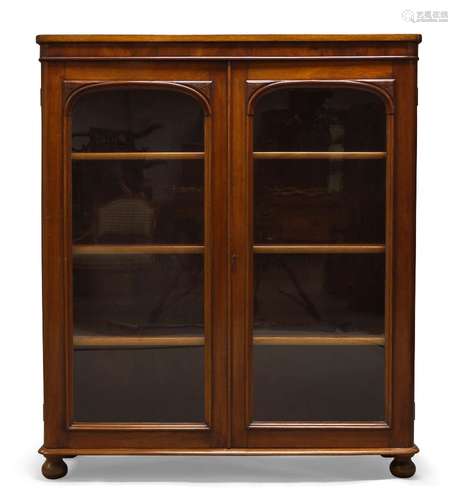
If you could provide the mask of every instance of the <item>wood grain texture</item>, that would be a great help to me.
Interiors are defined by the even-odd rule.
[[[204,159],[205,155],[204,152],[74,152],[70,155],[72,160],[86,161],[88,160],[93,161],[124,160],[195,160]]]
[[[173,245],[159,244],[155,245],[143,244],[129,244],[121,245],[99,244],[80,244],[80,245],[72,245],[73,255],[126,255],[141,254],[145,255],[162,254],[203,254],[205,247],[202,245]]]
[[[373,345],[385,345],[385,339],[383,335],[353,334],[338,334],[334,335],[326,334],[312,333],[301,335],[275,335],[253,334],[253,345],[278,345],[282,346],[291,345]]]
[[[385,152],[340,152],[282,152],[268,151],[261,152],[257,151],[252,153],[255,160],[299,160],[301,159],[306,160],[311,159],[334,160],[352,160],[383,159],[387,156]]]
[[[98,455],[102,456],[111,455],[141,456],[154,455],[172,456],[177,455],[184,455],[203,456],[207,455],[220,456],[275,456],[279,455],[292,456],[306,456],[311,455],[334,456],[380,455],[385,454],[391,456],[401,456],[415,454],[420,451],[415,445],[407,448],[389,447],[378,447],[358,448],[354,447],[342,448],[337,447],[292,449],[282,448],[273,449],[273,448],[260,449],[236,448],[229,449],[225,448],[217,449],[195,450],[182,448],[174,449],[152,449],[114,448],[110,449],[88,448],[72,448],[52,449],[43,447],[39,449],[39,453],[48,456],[60,456],[64,454],[87,455]]]
[[[418,44],[422,38],[418,35],[386,35],[234,35],[220,36],[210,35],[198,36],[182,36],[126,35],[122,36],[110,35],[39,35],[37,40],[40,45],[40,60],[45,61],[71,61],[75,62],[92,61],[132,61],[137,63],[159,61],[230,61],[256,60],[261,61],[334,61],[362,62],[369,61],[398,61],[407,62],[418,58]],[[368,74],[362,75],[367,78]]]
[[[253,245],[253,252],[256,254],[362,254],[385,253],[385,245],[381,244],[304,244],[296,245],[290,244],[286,245],[270,244],[264,244],[260,245]]]
[[[107,67],[103,65],[65,68],[62,63],[43,63],[43,141],[43,196],[44,200],[43,221],[44,284],[45,442],[45,446],[87,446],[88,440],[96,447],[125,445],[159,447],[178,445],[193,448],[221,447],[225,445],[227,406],[226,334],[227,324],[225,315],[226,291],[218,284],[227,282],[227,263],[226,259],[227,231],[224,208],[227,202],[226,173],[226,69],[224,64],[182,64],[173,68],[164,63],[156,63],[150,66]],[[73,363],[72,258],[73,253],[71,219],[71,156],[69,136],[71,132],[71,113],[66,113],[63,93],[66,81],[80,82],[74,89],[84,92],[85,82],[135,82],[142,86],[151,79],[152,72],[159,81],[170,87],[170,82],[214,82],[209,101],[212,111],[205,117],[205,239],[203,247],[158,248],[147,251],[204,252],[205,310],[205,425],[191,429],[165,426],[132,429],[127,425],[74,429],[72,413]],[[144,252],[144,247],[125,248],[110,247],[111,251]],[[108,249],[86,248],[80,250],[103,252]]]
[[[119,335],[114,336],[106,335],[75,335],[73,339],[74,348],[120,348],[133,347],[137,348],[146,347],[164,347],[203,346],[205,342],[204,336],[188,335],[164,335],[125,336]],[[290,345],[384,345],[385,339],[383,335],[377,335],[360,333],[346,334],[336,334],[334,335],[319,333],[292,334],[286,331],[281,335],[264,332],[261,334],[254,334],[253,339],[253,345],[281,345],[285,346]]]
[[[103,347],[146,347],[197,346],[203,346],[205,341],[203,336],[178,336],[167,335],[159,336],[123,336],[79,335],[74,335],[74,348]]]
[[[45,446],[39,451],[46,456],[61,457],[72,455],[306,455],[313,454],[336,455],[370,454],[406,457],[419,451],[413,444],[415,239],[416,65],[420,35],[292,35],[236,36],[40,35],[36,40],[41,44],[43,117],[43,317]],[[71,270],[73,255],[131,254],[200,253],[205,260],[205,336],[146,338],[140,336],[103,339],[75,337],[77,348],[110,348],[120,341],[123,346],[160,347],[169,342],[196,342],[188,345],[205,345],[206,422],[202,425],[79,423],[72,421],[73,318]],[[252,159],[336,159],[327,152],[256,152],[252,155],[251,119],[247,108],[246,81],[290,82],[294,79],[306,81],[378,81],[382,94],[388,88],[392,106],[387,115],[387,150],[372,152],[351,151],[339,154],[338,159],[385,159],[387,172],[386,244],[332,245],[255,245],[252,238]],[[71,239],[71,160],[168,159],[184,160],[188,158],[205,160],[205,240],[203,245],[73,245]],[[252,321],[253,253],[348,253],[384,253],[387,271],[385,334],[365,335],[363,331],[352,335],[293,334],[283,336],[254,331]],[[251,351],[253,345],[385,345],[386,358],[386,422],[305,423],[251,422]],[[70,122],[66,116],[65,100],[88,85],[145,85],[153,79],[157,83],[186,82],[198,89],[202,82],[213,82],[204,95],[207,103],[205,152],[164,152],[98,153],[71,153],[69,145]]]
[[[300,441],[317,448],[324,443],[330,445],[337,440],[341,443],[349,446],[357,442],[360,447],[372,446],[377,443],[381,446],[388,446],[393,443],[393,429],[396,416],[390,409],[398,404],[398,389],[395,385],[401,383],[396,374],[403,372],[402,361],[391,354],[396,350],[396,342],[403,342],[398,338],[391,343],[391,336],[396,337],[396,329],[389,336],[386,359],[386,425],[382,427],[360,428],[350,422],[338,429],[330,427],[318,431],[312,428],[291,428],[272,425],[259,428],[251,426],[251,390],[252,302],[252,251],[258,250],[251,240],[252,228],[252,167],[250,161],[252,116],[247,108],[249,104],[240,89],[248,81],[286,82],[285,86],[289,85],[288,79],[294,74],[294,80],[323,82],[340,78],[348,85],[352,81],[361,79],[374,81],[393,81],[392,68],[374,62],[370,66],[366,64],[340,65],[309,64],[300,67],[292,63],[279,64],[271,61],[265,62],[232,62],[233,83],[232,90],[234,101],[232,111],[232,129],[235,134],[233,151],[237,151],[237,159],[233,154],[234,176],[234,186],[231,234],[232,240],[239,242],[237,247],[230,250],[237,255],[237,272],[233,277],[233,308],[238,310],[236,327],[232,330],[237,339],[233,338],[233,404],[234,408],[232,433],[234,446],[267,447],[273,442],[282,447],[296,447]],[[396,169],[398,146],[396,139],[392,142],[393,130],[398,130],[399,102],[398,87],[395,87],[394,100],[386,99],[390,111],[387,115],[387,142],[389,149],[387,153],[387,243],[390,247],[372,247],[375,252],[387,251],[387,291],[395,278],[391,276],[390,264],[392,256],[398,251],[391,235],[393,229],[390,221],[396,218],[395,202],[389,193],[393,191],[404,197],[402,184],[394,173]],[[396,300],[393,292],[386,291],[387,331],[391,332],[390,303]],[[409,133],[415,133],[411,123],[414,111],[401,107],[406,122],[402,126],[409,129]],[[261,251],[271,252],[282,251],[281,244],[276,248],[263,245]],[[398,67],[407,73],[409,66],[399,63]],[[410,436],[402,445],[411,444],[414,436]],[[405,213],[411,216],[413,208],[409,207]],[[397,426],[406,430],[406,426],[397,422]],[[405,276],[412,272],[406,267]],[[404,347],[411,352],[412,347]],[[293,251],[300,250],[292,246]],[[322,247],[321,251],[330,250]],[[391,379],[396,381],[391,386]]]
[[[180,43],[195,42],[203,42],[207,43],[222,42],[281,42],[314,42],[318,43],[335,42],[421,42],[421,35],[417,34],[335,34],[325,35],[313,34],[309,35],[305,34],[277,35],[279,34],[251,35],[139,35],[57,35],[59,34],[49,35],[43,34],[36,37],[37,43],[99,43],[103,42],[118,43],[153,43],[176,42]]]

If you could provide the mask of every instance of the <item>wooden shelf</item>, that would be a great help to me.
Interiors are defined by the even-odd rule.
[[[385,253],[385,245],[381,244],[312,244],[290,245],[253,245],[253,252],[256,254],[350,254]]]
[[[94,244],[84,244],[80,245],[73,245],[73,255],[122,255],[145,254],[203,254],[204,250],[204,246],[200,245],[164,245],[160,244],[156,245],[140,245],[134,244],[116,245]]]
[[[253,158],[256,160],[290,160],[305,159],[303,160],[311,159],[334,160],[349,160],[354,159],[361,160],[365,159],[367,160],[372,159],[374,160],[386,158],[386,152],[351,152],[347,151],[343,152],[331,152],[315,151],[305,152],[289,151],[275,152],[264,151],[262,152],[253,152]]]
[[[78,349],[85,348],[130,348],[203,346],[205,342],[203,335],[167,335],[155,336],[151,335],[139,336],[74,335],[73,340],[74,347]],[[297,333],[291,334],[285,331],[281,336],[276,332],[269,333],[265,331],[258,333],[254,332],[253,345],[276,346],[313,345],[384,345],[385,339],[383,335],[358,333],[344,334],[328,334],[317,332]]]
[[[278,346],[311,345],[385,345],[385,339],[384,335],[369,334],[360,332],[348,333],[339,333],[335,334],[318,332],[308,332],[300,333],[296,331],[290,332],[284,330],[280,336],[278,330],[274,330],[270,332],[266,330],[256,331],[255,329],[253,340],[253,345]]]
[[[86,348],[131,347],[153,347],[184,346],[204,346],[204,338],[202,335],[184,336],[175,335],[161,336],[112,336],[90,335],[74,335],[73,342],[75,348]]]
[[[122,255],[145,254],[204,254],[204,245],[184,245],[140,244],[109,245],[107,244],[82,244],[78,245],[73,245],[73,255]],[[350,244],[346,245],[334,244],[306,244],[302,245],[253,245],[253,252],[256,254],[332,254],[385,253],[385,245],[379,244]]]
[[[120,160],[193,160],[204,159],[205,153],[203,152],[74,152],[70,155],[72,160],[88,161],[89,160],[93,161]]]

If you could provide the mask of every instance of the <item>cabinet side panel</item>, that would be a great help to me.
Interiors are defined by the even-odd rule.
[[[65,422],[65,388],[64,301],[64,286],[63,277],[64,259],[63,236],[63,194],[62,141],[62,98],[61,94],[64,65],[57,63],[43,63],[42,70],[42,228],[42,260],[43,266],[42,283],[43,305],[43,334],[45,446],[59,446],[63,444],[63,434]]]
[[[414,339],[415,317],[415,233],[416,209],[416,61],[393,66],[397,84],[396,91],[395,157],[394,172],[394,233],[393,238],[394,250],[393,281],[394,285],[393,298],[393,446],[405,446],[413,444],[414,394]]]

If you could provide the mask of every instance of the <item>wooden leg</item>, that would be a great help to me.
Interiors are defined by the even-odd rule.
[[[61,457],[52,456],[47,456],[41,470],[44,477],[48,479],[57,479],[62,477],[66,475],[68,469],[66,464]]]
[[[415,474],[416,468],[414,464],[411,459],[412,455],[407,456],[398,456],[394,458],[390,465],[390,470],[393,475],[400,478],[407,478],[411,477]]]

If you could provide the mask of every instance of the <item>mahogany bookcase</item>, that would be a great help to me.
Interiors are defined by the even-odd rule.
[[[379,455],[392,458],[390,470],[397,477],[411,477],[416,470],[411,458],[418,450],[413,441],[414,405],[414,317],[417,55],[419,35],[152,36],[39,35],[42,68],[44,444],[40,451],[46,458],[42,471],[46,478],[64,477],[68,469],[63,459],[81,455]]]

